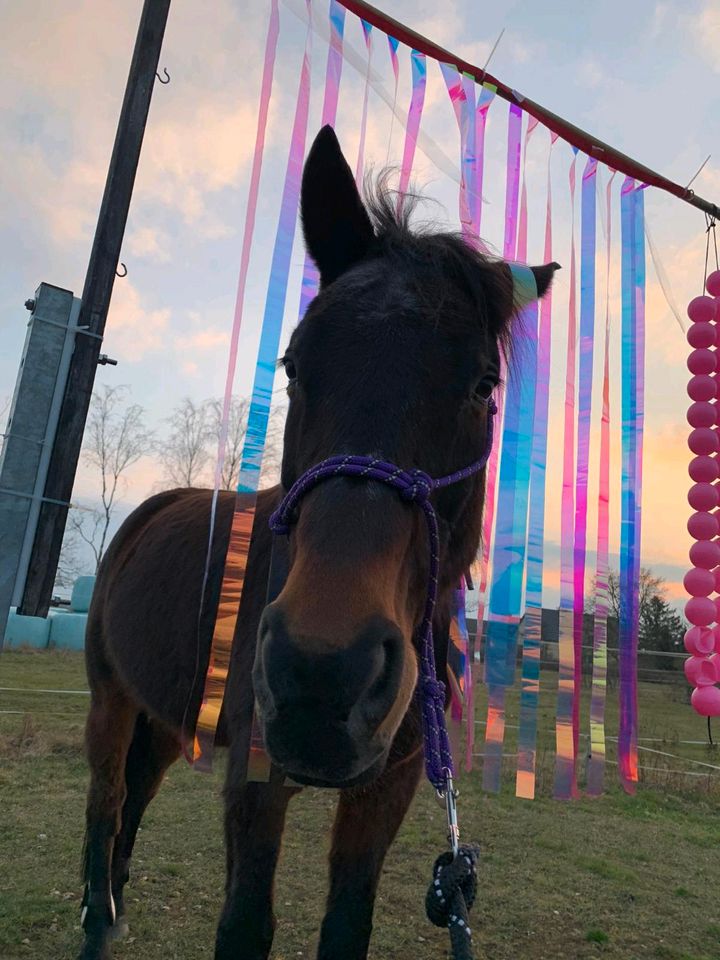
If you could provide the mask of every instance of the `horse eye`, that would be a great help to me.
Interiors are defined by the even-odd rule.
[[[282,362],[287,376],[289,381],[294,381],[297,377],[297,373],[296,369],[295,364],[291,358],[284,358]]]
[[[496,386],[496,383],[494,379],[489,377],[483,377],[476,385],[473,391],[473,398],[485,402],[490,399],[492,393]]]

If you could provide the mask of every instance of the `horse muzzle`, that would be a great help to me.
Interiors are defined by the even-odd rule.
[[[397,724],[387,723],[401,694],[405,655],[405,643],[401,630],[386,617],[371,617],[349,642],[340,644],[311,636],[291,633],[281,604],[277,601],[266,608],[260,624],[257,654],[253,671],[253,682],[266,748],[273,762],[299,783],[329,787],[349,787],[372,779],[383,770]]]

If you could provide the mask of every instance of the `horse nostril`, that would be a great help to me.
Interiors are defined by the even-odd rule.
[[[387,714],[397,695],[403,671],[404,647],[403,637],[399,629],[393,626],[388,628],[381,645],[382,659],[375,677],[360,704],[364,721],[375,727],[380,724]]]

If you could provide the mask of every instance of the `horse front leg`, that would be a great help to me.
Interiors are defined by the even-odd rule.
[[[275,929],[273,906],[274,879],[289,800],[298,790],[284,787],[284,776],[273,768],[270,782],[234,783],[231,753],[225,796],[225,822],[227,857],[226,897],[216,937],[215,960],[268,960]]]
[[[372,928],[372,916],[380,872],[387,852],[406,814],[416,790],[423,764],[422,749],[386,770],[377,781],[365,787],[341,792],[334,826],[330,858],[330,887],[317,955],[318,960],[366,960]]]

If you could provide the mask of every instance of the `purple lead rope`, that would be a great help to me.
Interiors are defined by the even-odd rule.
[[[463,469],[444,477],[434,479],[420,469],[406,471],[391,463],[368,456],[337,456],[327,459],[312,467],[296,481],[269,520],[270,529],[277,535],[287,535],[296,519],[295,510],[303,496],[322,481],[334,477],[345,476],[382,482],[396,489],[403,500],[420,506],[426,518],[430,550],[430,566],[424,615],[418,628],[419,644],[419,674],[418,687],[422,711],[425,766],[428,781],[443,794],[453,774],[452,756],[445,720],[445,685],[437,680],[433,640],[432,623],[438,590],[440,545],[436,512],[430,501],[431,494],[437,490],[465,480],[483,469],[489,458],[493,443],[493,418],[497,408],[491,397],[488,402],[488,415],[486,449],[481,459]]]

